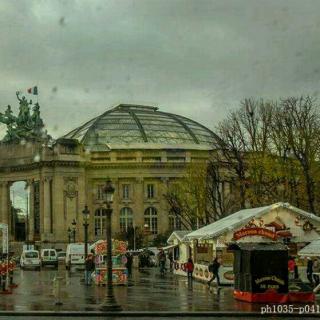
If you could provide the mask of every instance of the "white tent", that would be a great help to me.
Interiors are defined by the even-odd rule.
[[[320,257],[320,239],[318,239],[311,242],[311,243],[307,245],[298,252],[298,255],[301,256],[311,256],[309,257],[315,256]]]
[[[225,232],[234,230],[240,226],[246,224],[252,219],[261,217],[265,214],[272,210],[279,208],[286,208],[291,210],[304,217],[315,221],[320,223],[320,217],[313,214],[300,209],[293,206],[288,203],[279,202],[268,206],[255,208],[245,209],[239,211],[221,219],[213,223],[203,227],[190,233],[186,235],[184,239],[192,240],[193,239],[209,239],[215,237],[217,237]]]

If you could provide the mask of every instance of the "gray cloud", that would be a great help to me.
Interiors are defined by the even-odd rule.
[[[277,98],[283,96],[306,93],[317,94],[319,87],[320,67],[319,62],[320,44],[318,40],[320,21],[319,14],[320,1],[280,0],[252,0],[240,1],[236,0],[216,1],[192,0],[80,1],[2,0],[0,4],[0,67],[0,77],[2,85],[0,89],[1,109],[10,103],[17,108],[15,90],[38,85],[41,111],[50,132],[55,136],[65,133],[88,119],[100,114],[107,108],[122,102],[152,104],[160,106],[162,110],[180,114],[190,117],[212,128],[225,116],[227,110],[238,105],[239,101],[245,97]]]

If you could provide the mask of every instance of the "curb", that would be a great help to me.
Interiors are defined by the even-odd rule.
[[[40,316],[45,317],[43,316],[72,317],[101,317],[112,316],[113,318],[130,317],[156,318],[163,317],[208,317],[208,316],[220,318],[221,317],[233,318],[242,317],[250,318],[255,317],[262,318],[271,317],[275,317],[306,318],[319,317],[319,314],[315,313],[305,313],[301,314],[297,313],[274,313],[262,314],[258,312],[223,312],[225,311],[217,312],[196,312],[171,312],[167,311],[161,312],[128,311],[114,312],[81,311],[21,311],[17,312],[13,311],[0,311],[0,316],[9,316],[22,317],[31,316],[35,317]]]

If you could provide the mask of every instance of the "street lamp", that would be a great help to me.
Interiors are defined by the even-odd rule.
[[[71,243],[71,239],[72,231],[70,227],[69,226],[67,230],[68,234],[68,243]]]
[[[76,224],[77,224],[75,220],[74,218],[71,224],[72,224],[73,241],[75,244],[76,241]]]
[[[85,257],[84,261],[85,265],[85,285],[89,285],[90,270],[88,270],[87,263],[86,263],[88,255],[88,230],[89,222],[88,224],[90,212],[87,205],[85,205],[85,207],[83,211],[82,210],[83,215],[84,237],[85,253]]]
[[[106,197],[106,212],[107,216],[106,225],[106,230],[107,252],[107,293],[105,297],[105,301],[101,307],[101,311],[121,311],[122,309],[120,305],[118,305],[113,292],[112,273],[112,238],[111,233],[112,229],[111,224],[111,217],[112,211],[111,204],[113,200],[113,196],[115,190],[110,180],[109,179],[106,183],[104,190]]]
[[[144,224],[144,233],[146,241],[146,249],[148,249],[149,239],[149,226],[148,224]]]
[[[85,251],[85,260],[87,259],[88,253],[88,230],[89,222],[88,224],[90,212],[87,205],[85,205],[85,207],[83,211],[82,210],[83,215],[83,219],[84,223],[83,222],[84,229],[84,233]]]

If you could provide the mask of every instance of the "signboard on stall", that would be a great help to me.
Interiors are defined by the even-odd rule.
[[[112,255],[125,254],[127,249],[127,243],[124,241],[116,240],[112,240]],[[107,251],[107,242],[106,240],[102,240],[98,242],[97,242],[95,246],[95,253],[98,255],[105,255]]]
[[[274,241],[277,240],[277,234],[273,231],[269,229],[258,227],[255,227],[251,228],[244,228],[234,232],[233,237],[234,240],[238,240],[244,237],[253,236],[260,236],[268,238]]]
[[[113,268],[112,271],[112,282],[115,286],[116,285],[126,284],[127,282],[128,275],[127,274],[127,270],[128,269],[119,267],[120,268]],[[102,285],[107,283],[107,268],[97,268],[95,274],[95,283],[98,285]]]
[[[197,248],[197,253],[208,253],[208,246],[206,245],[198,245]]]

